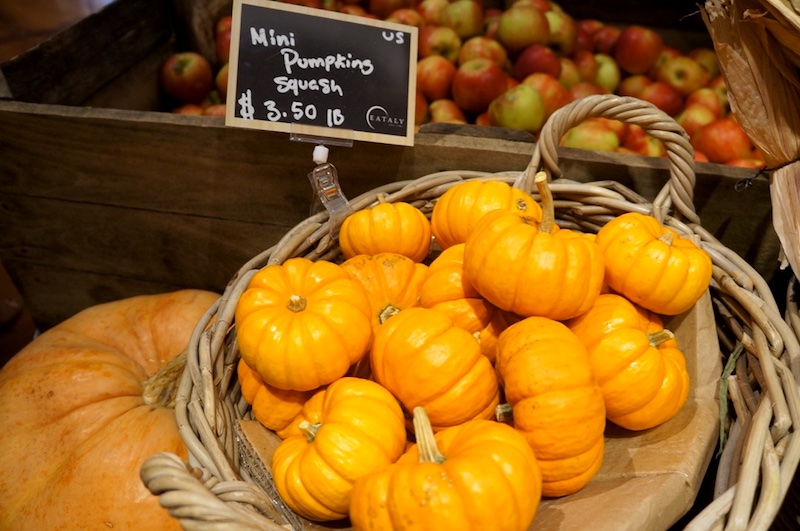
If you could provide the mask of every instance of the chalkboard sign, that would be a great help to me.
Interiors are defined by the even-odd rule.
[[[230,57],[226,125],[279,131],[307,135],[413,146],[417,45],[417,28],[324,10],[264,0],[237,0],[233,6],[233,22]]]

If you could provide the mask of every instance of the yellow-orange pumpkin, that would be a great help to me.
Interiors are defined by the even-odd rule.
[[[356,212],[348,216],[342,224],[339,235],[339,241],[343,255],[348,259],[361,254],[372,255],[384,252],[391,252],[404,255],[417,262],[422,262],[429,253],[431,245],[431,224],[424,213],[409,203],[401,202],[390,203],[380,201],[377,205]]]
[[[541,208],[530,194],[518,188],[513,187],[502,181],[472,179],[454,185],[442,194],[434,206],[431,217],[432,232],[438,245],[443,249],[459,243],[464,243],[472,229],[484,214],[496,210],[512,212],[540,222],[542,215]]]
[[[355,530],[397,531],[410,529],[523,531],[528,529],[537,511],[541,495],[541,476],[533,453],[524,438],[514,429],[504,424],[487,420],[474,420],[439,432],[434,436],[422,407],[414,410],[414,422],[418,443],[410,448],[395,464],[359,479],[354,486],[350,514]]]
[[[494,369],[489,359],[482,355],[479,343],[469,332],[456,326],[450,317],[436,310],[417,307],[400,312],[377,328],[370,354],[370,362],[375,380],[393,393],[408,412],[419,406],[425,407],[435,431],[476,418],[491,418],[499,401],[499,391]]]
[[[690,382],[683,355],[678,348],[673,335],[665,330],[659,317],[616,294],[604,294],[599,297],[592,309],[566,324],[587,347],[593,372],[603,392],[608,420],[627,429],[642,430],[657,426],[670,419],[681,409],[688,395]]]
[[[577,337],[563,323],[549,319],[535,316],[526,318],[508,327],[499,337],[496,364],[498,374],[504,387],[507,402],[513,409],[513,424],[524,435],[534,451],[542,475],[544,496],[557,497],[577,492],[593,478],[602,463],[604,447],[604,433],[606,417],[602,392],[594,378],[586,349]]]
[[[112,529],[116,530],[179,529],[178,520],[172,518],[140,480],[140,468],[145,459],[158,452],[171,452],[187,459],[186,448],[177,427],[173,410],[158,399],[157,385],[174,382],[180,371],[165,379],[159,371],[185,349],[200,318],[218,298],[217,294],[196,290],[182,290],[176,292],[130,298],[89,307],[38,336],[8,362],[0,371],[0,530]]]

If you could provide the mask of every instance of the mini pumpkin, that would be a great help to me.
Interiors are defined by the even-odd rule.
[[[498,180],[485,180],[471,179],[454,185],[442,194],[434,206],[431,217],[432,232],[438,245],[444,249],[456,244],[466,242],[467,237],[479,219],[488,212],[495,210],[502,210],[525,216],[537,221],[541,220],[542,213],[539,204],[525,191]]]
[[[528,529],[535,516],[541,497],[541,476],[533,453],[522,435],[509,426],[489,420],[474,420],[439,432],[434,436],[423,407],[414,409],[414,423],[417,442],[395,464],[357,480],[352,495],[350,518],[355,530],[376,530],[389,531],[409,529],[453,530],[486,529],[501,531],[522,531]]]
[[[380,197],[377,205],[357,211],[345,218],[339,233],[339,242],[343,255],[348,259],[361,254],[373,255],[385,252],[391,252],[404,255],[416,262],[421,262],[429,255],[431,244],[431,225],[429,220],[421,210],[406,202],[385,202]]]
[[[377,329],[370,353],[370,362],[375,380],[389,390],[409,412],[420,405],[426,409],[435,430],[456,425],[475,418],[491,418],[500,398],[496,374],[490,360],[482,355],[479,343],[469,332],[457,326],[449,316],[436,310],[417,307],[407,309],[395,315]]]
[[[596,241],[603,254],[605,263],[605,279],[609,287],[640,306],[663,315],[676,315],[689,310],[708,288],[712,275],[712,262],[707,252],[695,244],[691,239],[682,237],[677,231],[665,226],[651,216],[635,212],[619,215],[610,221],[598,231]]]
[[[272,459],[272,472],[277,492],[290,508],[306,518],[316,521],[328,521],[342,519],[348,515],[353,485],[361,477],[384,468],[393,463],[402,455],[406,446],[406,433],[403,413],[396,399],[384,388],[375,382],[359,378],[343,377],[316,394],[303,406],[302,419],[297,425],[301,433],[284,439],[276,449]]]
[[[254,418],[267,428],[273,431],[281,438],[286,438],[290,432],[290,427],[301,411],[305,402],[312,397],[315,391],[306,391],[282,390],[265,384],[257,372],[253,370],[240,357],[237,367],[237,377],[240,383],[242,396],[251,407]]]
[[[464,243],[449,246],[430,264],[425,279],[420,288],[420,303],[422,307],[434,309],[450,316],[456,325],[473,334],[480,343],[482,354],[494,362],[497,337],[507,325],[505,313],[484,299],[464,277],[463,271]]]
[[[676,415],[687,399],[690,383],[684,357],[671,332],[664,330],[659,317],[616,294],[606,294],[600,296],[591,310],[566,324],[587,347],[593,372],[603,392],[608,420],[627,429],[642,430],[658,426]]]
[[[482,296],[497,307],[524,317],[539,316],[560,320],[575,317],[588,310],[599,295],[603,285],[604,265],[602,253],[593,239],[581,233],[565,229],[559,229],[555,223],[553,199],[546,181],[546,174],[540,172],[536,177],[536,183],[542,197],[543,215],[541,224],[532,219],[510,212],[499,210],[488,213],[479,221],[466,241],[464,260],[464,273],[467,279]]]
[[[343,262],[341,266],[364,286],[369,297],[372,313],[373,326],[377,326],[396,313],[406,308],[420,305],[420,290],[427,274],[428,266],[414,261],[404,255],[396,253],[381,253],[374,255],[358,255]]]
[[[257,372],[266,384],[285,390],[309,391],[330,383],[346,374],[350,367],[367,354],[372,338],[372,311],[369,299],[364,287],[339,265],[325,260],[313,261],[300,257],[288,259],[282,264],[268,265],[255,274],[237,302],[235,320],[240,353],[248,366]]]
[[[559,497],[577,492],[593,478],[602,463],[604,447],[604,433],[606,418],[602,392],[594,377],[585,346],[564,324],[547,318],[534,316],[526,318],[510,326],[501,334],[498,343],[496,366],[508,404],[512,409],[514,427],[521,431],[532,448],[542,474],[544,496]]]

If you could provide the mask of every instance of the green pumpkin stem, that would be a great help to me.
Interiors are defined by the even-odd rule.
[[[323,424],[319,423],[312,423],[306,420],[304,420],[299,423],[298,428],[305,436],[308,442],[311,443],[315,440],[317,433]]]
[[[400,309],[390,304],[385,307],[378,315],[378,319],[380,324],[382,324],[391,317],[395,315],[401,311]]]
[[[663,343],[675,337],[673,333],[670,330],[664,329],[657,332],[652,333],[648,334],[648,339],[650,346],[657,347]]]
[[[413,410],[413,424],[417,442],[420,463],[434,463],[441,464],[446,460],[445,456],[441,454],[436,444],[434,433],[428,416],[423,407],[419,406]]]
[[[513,408],[510,404],[506,403],[501,403],[496,406],[495,411],[495,417],[498,422],[507,423],[513,423]]]
[[[291,295],[288,303],[286,308],[295,313],[303,311],[306,307],[306,300],[303,296],[295,294]]]
[[[539,228],[539,232],[552,233],[554,228],[555,222],[554,199],[551,191],[547,183],[547,175],[545,171],[540,171],[535,175],[534,179],[536,186],[541,198],[541,205],[543,213],[542,220]]]

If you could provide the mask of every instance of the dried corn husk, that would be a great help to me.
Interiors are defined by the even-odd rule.
[[[796,274],[800,274],[800,154],[800,0],[707,0],[702,13],[719,58],[722,72],[728,88],[732,112],[757,147],[763,152],[769,172],[774,227],[782,246],[781,268],[789,265]]]

